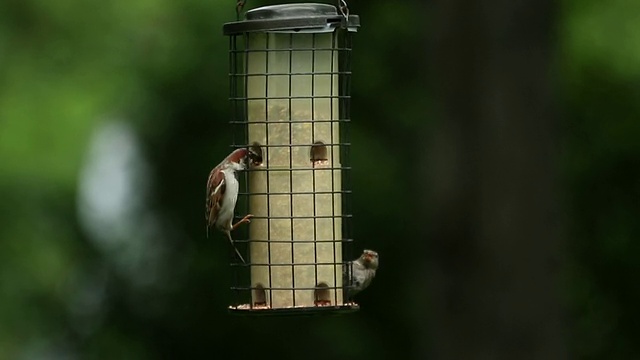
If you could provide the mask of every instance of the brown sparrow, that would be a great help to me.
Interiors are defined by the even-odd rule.
[[[233,225],[234,212],[239,190],[239,183],[237,179],[236,172],[250,167],[262,165],[262,152],[259,144],[255,143],[249,147],[236,149],[211,171],[208,178],[206,192],[206,207],[205,218],[207,222],[207,238],[210,227],[214,226],[219,230],[226,233],[231,244],[243,263],[245,262],[239,251],[235,246],[231,235],[231,231],[236,229],[240,224],[250,222],[251,214],[249,214]]]
[[[369,286],[375,276],[379,263],[379,257],[377,252],[365,249],[359,258],[350,262],[345,268],[344,274],[346,284],[352,286],[351,288],[347,288],[347,298],[351,298]]]

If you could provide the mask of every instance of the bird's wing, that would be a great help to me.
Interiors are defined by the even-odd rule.
[[[220,210],[222,198],[226,187],[224,173],[217,167],[210,172],[207,184],[206,209],[205,217],[207,221],[207,227],[211,227],[216,221]]]

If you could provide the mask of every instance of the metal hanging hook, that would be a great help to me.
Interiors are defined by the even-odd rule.
[[[349,16],[349,9],[346,0],[338,0],[338,8],[342,16],[341,27],[343,28],[347,28],[348,24]]]
[[[349,12],[349,10],[346,0],[338,0],[338,7],[341,14],[344,17],[345,23],[348,22]]]
[[[237,21],[240,21],[241,17],[242,10],[246,2],[246,0],[237,0],[236,7]]]

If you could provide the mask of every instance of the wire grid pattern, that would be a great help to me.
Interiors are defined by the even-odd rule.
[[[271,47],[267,35],[264,49],[249,48],[249,33],[231,35],[229,57],[230,101],[232,105],[233,148],[246,147],[254,140],[249,138],[249,125],[264,124],[266,143],[260,143],[266,166],[241,172],[239,176],[241,186],[235,214],[239,218],[250,212],[251,197],[262,196],[266,199],[266,216],[253,216],[253,222],[264,219],[267,227],[267,239],[250,239],[249,226],[238,229],[234,237],[237,246],[248,263],[241,263],[231,250],[232,283],[231,289],[235,296],[231,307],[247,306],[251,309],[271,310],[265,304],[273,304],[274,291],[291,291],[291,308],[306,308],[310,310],[328,306],[336,307],[347,303],[346,297],[339,301],[339,290],[344,296],[352,285],[349,280],[351,271],[348,259],[352,259],[352,201],[350,155],[350,137],[351,33],[337,28],[331,35],[331,46],[320,46],[316,38],[323,34],[311,34],[311,47],[294,47],[295,32],[287,34],[289,46]],[[274,123],[267,110],[267,103],[272,100],[283,100],[288,102],[288,114],[277,120],[278,126],[288,126],[289,140],[276,144],[269,137],[269,125]],[[310,138],[315,139],[316,125],[323,123],[331,127],[330,138],[320,145],[315,142],[293,144],[292,127],[309,123],[312,134]],[[268,63],[271,52],[280,52],[289,58],[287,71],[272,71],[267,63],[264,72],[248,71],[252,53],[265,53],[264,59]],[[293,166],[293,152],[304,151],[310,154],[313,146],[322,146],[340,151],[330,151],[330,158],[325,166],[317,167],[310,159],[308,167]],[[294,214],[294,196],[309,195],[313,200],[313,215],[303,216]],[[291,213],[287,216],[272,216],[271,200],[274,195],[282,195],[289,198]],[[331,214],[319,215],[316,210],[316,198],[328,194],[334,203],[338,194],[341,211],[337,213],[333,204]],[[294,191],[293,174],[299,171],[312,171],[312,191]],[[314,266],[315,286],[296,286],[295,268]],[[313,239],[295,239],[294,220],[313,219]],[[308,75],[311,79],[311,95],[292,94],[292,77]],[[291,102],[309,98],[312,110],[308,119],[294,119]],[[272,238],[272,223],[276,220],[290,220],[291,238]],[[276,172],[287,172],[290,183],[287,191],[272,191],[269,180]],[[294,249],[297,244],[313,244],[313,262],[294,261]],[[266,191],[249,191],[249,172],[266,172]],[[329,190],[316,184],[316,171],[340,172],[341,184],[336,184],[332,175]],[[302,52],[311,53],[311,71],[295,71],[292,67],[294,56]],[[332,60],[329,71],[319,70],[315,63],[316,55],[320,51],[331,52],[331,58],[337,57],[337,69]],[[266,267],[269,279],[265,287],[252,285],[251,268],[256,266]],[[291,244],[290,261],[278,261],[272,257],[272,248],[278,244]],[[265,88],[263,96],[249,96],[248,85],[252,76],[263,77]],[[272,274],[282,267],[291,269],[291,284],[274,286]],[[289,165],[282,167],[269,167],[269,155],[283,150],[289,154]],[[269,90],[269,80],[288,78],[288,94],[271,94]],[[328,99],[331,109],[329,118],[317,118],[313,108],[317,99]],[[322,266],[331,266],[333,270],[333,286],[325,284],[319,288],[318,269]],[[262,243],[267,245],[267,261],[257,261],[248,256],[250,247]],[[318,219],[329,219],[332,223],[332,239],[318,238]],[[249,121],[249,102],[264,101],[264,112],[260,118]],[[329,77],[331,81],[329,94],[316,94],[314,83],[322,76]],[[318,260],[318,248],[322,244],[333,245],[332,259],[325,261]],[[315,300],[314,306],[305,306],[296,298],[300,291],[313,292]],[[252,300],[252,292],[263,292],[264,302]],[[340,221],[341,236],[336,236],[336,220]],[[339,125],[339,138],[334,138],[334,125]],[[342,258],[337,257],[336,247],[341,249]],[[338,277],[342,278],[342,287],[338,286]],[[334,159],[337,152],[339,159]]]

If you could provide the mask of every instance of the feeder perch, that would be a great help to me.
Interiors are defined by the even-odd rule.
[[[349,123],[351,35],[359,28],[359,16],[349,15],[345,2],[341,1],[338,7],[326,4],[307,3],[266,6],[247,11],[243,20],[225,24],[222,32],[230,37],[230,99],[233,109],[234,147],[260,146],[263,154],[263,165],[240,174],[241,188],[235,213],[252,213],[251,224],[233,236],[248,263],[240,263],[235,256],[231,264],[234,274],[231,288],[237,299],[229,308],[233,313],[270,314],[292,314],[355,311],[359,306],[342,296],[351,284],[343,283],[343,270],[351,258],[351,201],[348,127]]]

